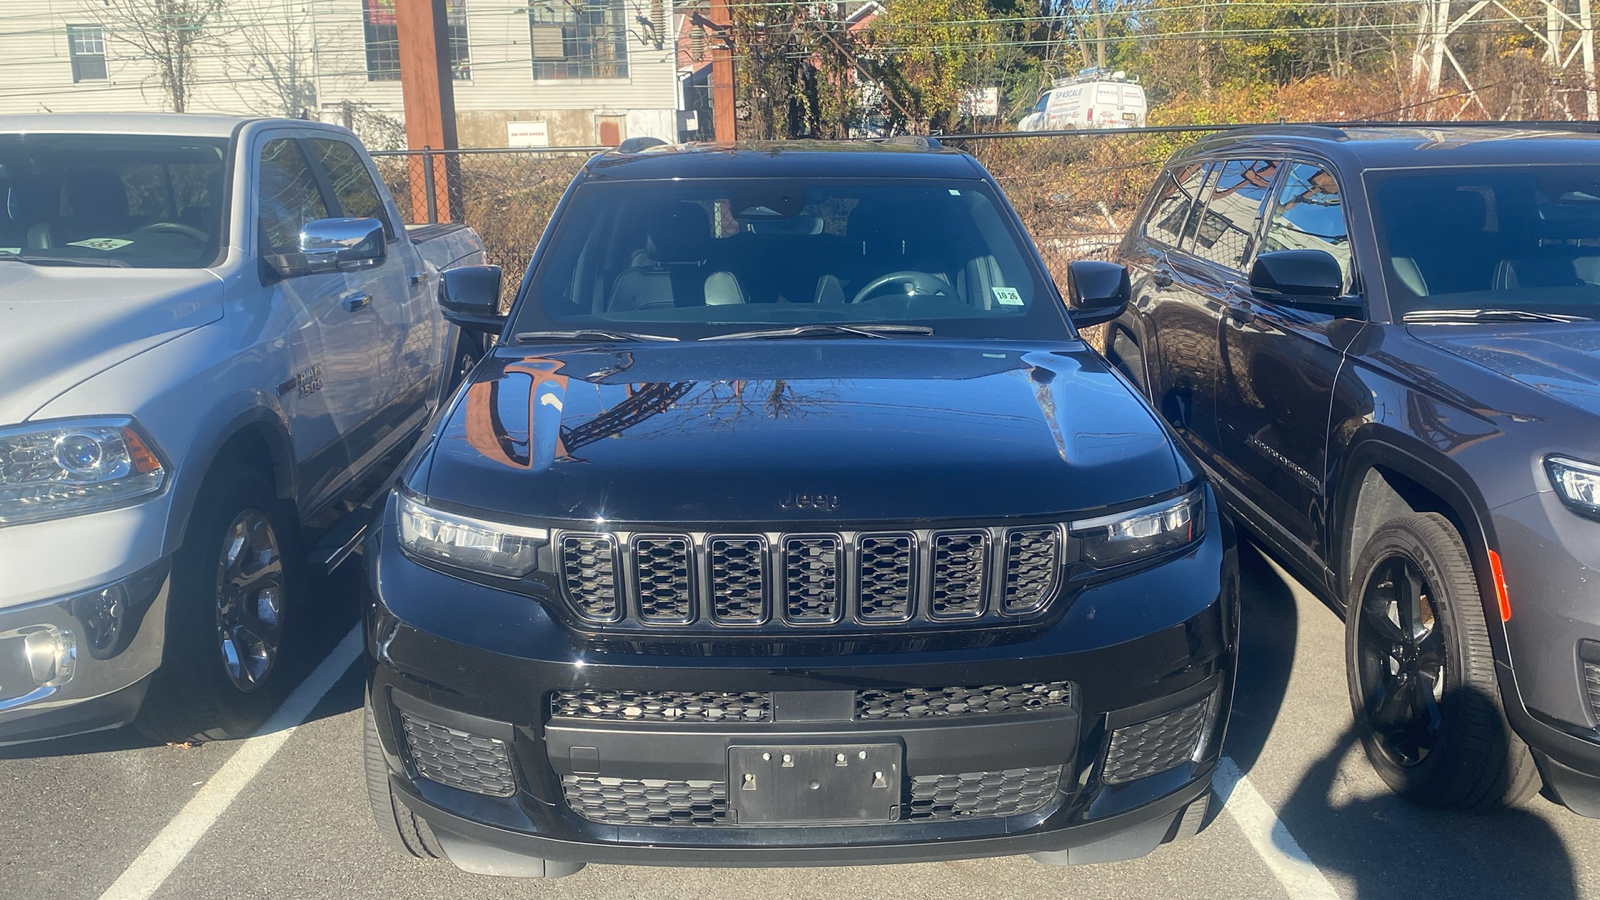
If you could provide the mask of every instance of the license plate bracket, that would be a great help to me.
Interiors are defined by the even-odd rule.
[[[882,823],[897,820],[901,802],[902,748],[897,744],[832,744],[788,746],[734,746],[729,748],[728,804],[738,825],[809,825]]]

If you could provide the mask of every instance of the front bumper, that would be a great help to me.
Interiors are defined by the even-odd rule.
[[[570,632],[537,602],[421,567],[399,552],[391,520],[369,542],[367,628],[372,708],[394,791],[433,829],[456,864],[485,871],[506,869],[483,861],[485,852],[556,861],[745,866],[880,863],[1031,853],[1048,862],[1100,861],[1141,856],[1172,835],[1185,811],[1207,795],[1231,701],[1237,644],[1237,578],[1231,534],[1212,512],[1206,538],[1181,557],[1058,600],[1059,614],[1031,626],[945,634],[935,642],[904,634],[853,639],[599,641]],[[829,748],[890,760],[882,815],[818,825],[758,814],[734,761],[789,748]]]
[[[151,675],[160,664],[163,650],[169,564],[163,561],[126,577],[85,591],[0,610],[0,745],[79,734],[128,724],[135,717]]]
[[[1504,705],[1513,728],[1534,751],[1547,785],[1566,806],[1585,816],[1600,817],[1600,583],[1592,577],[1600,568],[1600,524],[1573,513],[1549,490],[1495,509],[1495,522],[1512,614],[1505,624],[1510,664],[1498,667]]]

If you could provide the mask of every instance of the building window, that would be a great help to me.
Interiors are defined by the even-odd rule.
[[[590,78],[626,78],[628,74],[627,51],[627,19],[624,0],[537,0],[529,9],[533,72],[535,79]]]
[[[395,0],[362,0],[368,81],[391,81],[400,79],[399,45],[395,6]],[[471,75],[468,34],[465,6],[466,0],[447,0],[447,24],[449,49],[452,70],[455,80],[469,80]]]
[[[68,44],[74,82],[106,80],[108,76],[103,29],[100,25],[77,25],[67,27]]]

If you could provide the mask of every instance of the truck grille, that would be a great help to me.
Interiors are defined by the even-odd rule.
[[[864,690],[856,692],[855,720],[907,719],[1030,711],[1066,706],[1072,704],[1072,686],[1069,681],[1015,685],[987,685],[972,687],[930,688],[912,688],[892,690]]]
[[[670,826],[717,827],[737,825],[729,817],[726,781],[678,781],[566,775],[560,777],[567,805],[581,817],[599,823],[618,826]],[[1055,796],[1062,769],[1058,766],[997,771],[914,777],[906,780],[908,800],[901,806],[899,820],[922,822],[990,818],[1025,814],[1042,808]]]
[[[763,692],[703,692],[584,690],[580,691],[559,691],[551,693],[551,714],[553,718],[619,721],[731,722],[765,722],[771,719],[771,695]]]
[[[784,629],[865,630],[898,623],[953,624],[984,620],[997,623],[1037,613],[1047,607],[1060,587],[1064,540],[1057,524],[1020,527],[780,534],[602,533],[564,532],[557,539],[560,584],[570,608],[585,623],[654,629],[700,625],[701,630]]]

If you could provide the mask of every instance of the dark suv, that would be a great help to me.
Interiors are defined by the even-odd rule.
[[[1193,462],[1146,405],[1077,335],[1065,305],[994,181],[970,156],[924,145],[750,145],[605,153],[586,164],[557,209],[506,321],[495,319],[498,269],[450,271],[442,300],[454,321],[503,333],[403,471],[369,550],[367,778],[379,827],[401,848],[479,872],[556,877],[591,861],[702,865],[882,863],[1026,853],[1051,864],[1135,858],[1202,827],[1231,699],[1237,628],[1237,578],[1232,538]],[[1079,263],[1068,292],[1080,323],[1106,320],[1127,303],[1128,280],[1119,266]]]
[[[1348,678],[1357,729],[1373,764],[1392,788],[1426,805],[1466,807],[1520,803],[1544,781],[1554,796],[1586,816],[1600,811],[1600,360],[1600,138],[1568,132],[1473,128],[1279,127],[1231,132],[1202,142],[1171,160],[1119,252],[1133,274],[1134,301],[1111,328],[1107,354],[1147,395],[1205,467],[1230,511],[1346,619]]]

